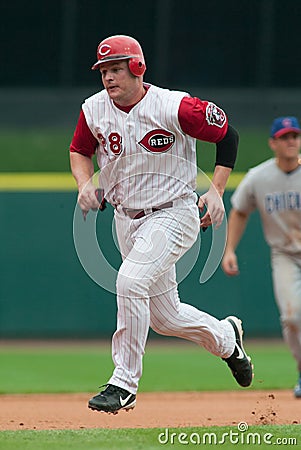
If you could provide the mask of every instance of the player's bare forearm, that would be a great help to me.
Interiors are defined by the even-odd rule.
[[[216,165],[215,168],[213,175],[212,182],[212,188],[215,188],[219,195],[222,197],[225,190],[228,179],[232,170],[231,168],[225,167],[224,166]]]
[[[96,191],[94,186],[92,182],[92,177],[94,173],[94,166],[93,162],[90,158],[75,152],[70,152],[70,162],[72,173],[75,179],[78,186],[79,195],[78,196],[78,203],[80,207],[83,212],[85,218],[87,213],[91,209],[95,210],[99,208],[100,204],[96,196]]]
[[[94,173],[94,165],[92,159],[79,153],[74,152],[70,152],[70,163],[72,174],[76,181],[79,191],[89,182]]]
[[[245,229],[248,219],[248,215],[233,208],[230,212],[228,219],[228,230],[226,247],[226,251],[228,250],[235,251]]]
[[[222,262],[222,267],[225,273],[231,276],[239,274],[239,269],[238,265],[237,258],[235,251],[245,229],[248,219],[248,215],[239,211],[235,209],[232,209],[229,216],[228,223],[228,233],[226,246],[224,256]]]

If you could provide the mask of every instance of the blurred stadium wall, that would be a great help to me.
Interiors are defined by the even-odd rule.
[[[0,192],[0,230],[1,242],[0,265],[0,338],[48,338],[65,337],[90,338],[111,336],[115,329],[116,317],[115,295],[92,281],[80,264],[73,241],[73,217],[76,200],[76,192]],[[268,248],[264,241],[258,217],[255,213],[250,219],[248,230],[239,247],[240,276],[235,278],[226,277],[219,266],[216,271],[205,283],[200,284],[200,276],[210,251],[212,243],[211,228],[200,234],[201,250],[193,267],[190,261],[194,258],[195,252],[185,255],[178,266],[178,275],[188,266],[193,268],[180,285],[180,293],[182,300],[220,318],[235,313],[244,320],[246,336],[279,336],[280,332],[276,307],[273,300]],[[104,212],[97,215],[97,238],[102,253],[113,269],[118,269],[121,261],[112,233],[113,208],[109,206]],[[94,257],[96,271],[103,287],[107,276],[107,269],[101,264],[97,267],[97,261]],[[228,209],[230,192],[226,192],[225,197],[226,208]],[[210,260],[215,262],[216,258]]]
[[[301,35],[299,31],[301,16],[301,2],[297,0],[226,0],[205,1],[201,0],[155,0],[151,2],[142,2],[138,0],[115,0],[113,7],[109,2],[95,0],[53,0],[49,2],[13,0],[9,2],[1,2],[0,10],[2,22],[0,30],[1,52],[0,93],[0,126],[22,126],[38,125],[61,126],[75,123],[81,101],[99,89],[100,83],[99,75],[89,69],[95,60],[97,44],[105,37],[114,34],[129,34],[135,36],[143,44],[147,65],[146,80],[155,84],[186,90],[202,98],[209,98],[223,105],[236,126],[268,126],[273,115],[292,113],[299,116],[301,100],[300,77],[300,61],[298,50],[301,46]]]
[[[299,87],[298,50],[301,45],[301,37],[299,31],[301,4],[299,0],[226,0],[205,1],[201,0],[157,0],[150,2],[142,2],[138,0],[115,0],[114,4],[97,0],[53,0],[49,2],[13,0],[1,3],[1,61],[0,84],[7,86],[44,87],[96,86],[95,74],[89,70],[95,58],[97,44],[105,37],[114,34],[131,34],[141,41],[145,52],[149,78],[152,82],[174,86],[207,86],[227,88],[235,87]]]
[[[82,102],[88,97],[100,89],[100,84],[98,87],[72,88],[0,88],[0,133],[2,128],[43,128],[47,127],[56,128],[69,128],[72,133],[77,120]],[[271,119],[279,115],[294,115],[301,118],[301,89],[278,89],[274,88],[261,90],[256,88],[230,88],[232,89],[180,86],[194,96],[198,96],[203,99],[209,99],[223,106],[229,117],[232,124],[238,127],[262,128],[266,129],[270,127]],[[151,81],[147,76],[145,81]]]

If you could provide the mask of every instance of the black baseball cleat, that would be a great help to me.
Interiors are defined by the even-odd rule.
[[[108,413],[117,414],[121,410],[129,410],[134,408],[136,404],[136,395],[132,394],[126,390],[114,385],[108,384],[105,389],[91,399],[88,403],[88,407],[93,410],[102,411]]]
[[[222,358],[228,365],[231,370],[234,377],[239,385],[243,387],[247,387],[251,385],[253,377],[253,367],[251,363],[251,359],[245,352],[243,347],[242,338],[243,332],[241,320],[234,316],[230,316],[226,318],[230,323],[233,327],[235,334],[236,341],[235,346],[234,353],[228,358]]]

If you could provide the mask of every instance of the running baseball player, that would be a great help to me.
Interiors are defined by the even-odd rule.
[[[139,380],[142,374],[142,363],[149,327],[161,335],[177,336],[194,342],[226,361],[240,386],[250,386],[252,379],[252,367],[243,347],[241,321],[234,316],[219,320],[187,304],[180,302],[177,286],[175,264],[197,239],[200,227],[219,226],[224,218],[223,192],[236,158],[238,134],[229,123],[223,110],[211,102],[193,98],[186,93],[161,88],[143,81],[146,65],[140,44],[130,36],[116,35],[103,40],[97,48],[97,61],[91,69],[99,70],[104,88],[83,103],[70,149],[71,169],[78,186],[78,203],[84,214],[100,206],[91,178],[94,172],[92,157],[96,154],[100,172],[100,183],[106,200],[116,209],[114,216],[119,246],[123,261],[119,270],[116,285],[118,310],[116,331],[112,339],[112,356],[115,368],[104,389],[88,402],[89,409],[116,414],[120,409],[129,410],[135,406]],[[196,139],[216,143],[216,164],[211,186],[196,205]],[[198,208],[204,213],[200,220]]]
[[[223,270],[229,275],[237,275],[239,271],[235,251],[243,233],[250,213],[257,208],[261,217],[265,238],[271,249],[271,260],[274,294],[280,313],[283,335],[297,363],[299,374],[298,382],[294,390],[294,396],[301,399],[301,166],[300,152],[301,142],[300,134],[301,130],[297,118],[293,117],[278,117],[272,123],[269,145],[276,156],[250,170],[232,196],[232,209],[229,216],[228,227],[228,239],[222,263]]]

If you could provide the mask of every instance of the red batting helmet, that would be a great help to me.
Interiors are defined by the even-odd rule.
[[[106,62],[120,60],[128,60],[129,69],[134,76],[140,76],[144,74],[146,67],[143,53],[140,44],[133,38],[128,36],[122,35],[116,35],[107,38],[102,41],[98,46],[97,51],[97,57],[98,61],[92,66],[92,70],[98,69],[101,64]]]

